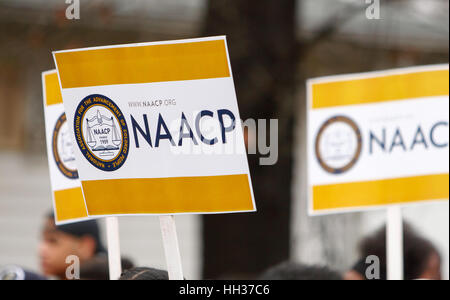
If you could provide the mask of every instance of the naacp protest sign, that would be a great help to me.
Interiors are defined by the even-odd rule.
[[[70,126],[67,121],[62,100],[56,69],[42,73],[43,92],[46,136],[48,158],[55,220],[56,224],[70,223],[80,221],[87,218],[87,213],[76,166],[73,148],[72,138],[70,135]]]
[[[447,200],[449,196],[449,69],[447,64],[437,66],[419,67],[353,75],[335,76],[308,80],[308,189],[311,214],[319,214],[376,208],[392,205],[399,205],[434,200]]]
[[[97,216],[143,214],[220,213],[256,211],[243,136],[225,37],[199,39],[90,48],[53,52],[62,90],[62,95],[75,147],[75,156],[88,214]]]

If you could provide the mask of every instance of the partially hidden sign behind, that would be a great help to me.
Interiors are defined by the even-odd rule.
[[[70,126],[67,121],[63,104],[56,69],[42,73],[46,135],[48,159],[53,201],[55,220],[56,224],[60,224],[76,222],[86,219],[88,215],[86,209],[79,179],[74,154],[72,139],[70,135]]]
[[[219,213],[256,211],[240,119],[225,37],[101,47],[53,52],[62,89],[62,95],[75,147],[75,155],[87,209],[90,216],[146,214]]]
[[[308,80],[308,187],[310,207],[310,214],[321,214],[370,209],[393,205],[401,205],[433,200],[449,200],[449,69],[447,64],[437,66],[419,67],[361,74],[337,76]]]

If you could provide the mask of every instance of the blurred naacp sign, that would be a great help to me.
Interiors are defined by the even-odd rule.
[[[74,148],[74,152],[87,210],[90,216],[101,216],[143,214],[157,214],[250,212],[256,210],[254,202],[242,130],[225,37],[217,37],[188,40],[111,46],[53,52],[61,85],[61,91]]]
[[[337,76],[308,80],[308,188],[311,214],[323,214],[365,209],[435,200],[446,200],[449,196],[449,69],[447,64],[437,66],[419,67],[361,74]]]
[[[74,154],[72,139],[70,135],[70,125],[67,121],[63,104],[56,70],[42,72],[43,95],[46,132],[47,150],[54,211],[56,225],[66,223],[77,222],[87,218],[87,213],[82,192],[77,170]]]

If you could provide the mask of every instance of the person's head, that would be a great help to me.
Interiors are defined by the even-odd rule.
[[[46,218],[42,233],[39,249],[39,255],[42,272],[46,275],[64,278],[67,266],[66,262],[66,258],[71,255],[77,256],[81,262],[89,260],[97,254],[104,252],[100,237],[100,233],[98,223],[94,220],[90,220],[71,224],[56,226],[53,215],[49,214]]]
[[[109,280],[110,276],[109,275],[109,266],[107,253],[103,255],[97,255],[93,258],[88,261],[81,264],[80,273],[80,280]],[[133,263],[130,259],[126,258],[121,258],[121,264],[123,272],[134,267]]]
[[[438,280],[442,279],[441,264],[441,257],[435,246],[428,240],[421,236],[408,224],[404,222],[404,272],[406,280],[421,279],[425,279]],[[378,257],[380,261],[380,279],[384,280],[387,278],[386,257],[387,253],[386,242],[386,226],[383,227],[372,235],[365,238],[361,243],[360,247],[361,259],[359,263],[354,266],[352,270],[345,275],[345,279],[356,279],[365,280],[365,270],[367,266],[364,261],[366,257],[374,255]]]
[[[151,268],[141,267],[137,267],[124,271],[126,272],[123,272],[119,280],[169,280],[168,273],[167,271]]]
[[[309,266],[297,263],[285,262],[266,271],[260,278],[262,280],[342,280],[342,276],[338,273],[333,271],[326,267],[316,266]]]

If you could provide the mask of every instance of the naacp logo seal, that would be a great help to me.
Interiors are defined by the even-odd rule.
[[[347,117],[343,116],[336,116],[327,120],[320,128],[316,138],[315,149],[316,156],[321,167],[326,171],[333,174],[341,174],[346,172],[349,170],[356,164],[360,157],[362,152],[362,137],[360,129],[354,121]]]
[[[74,131],[77,144],[85,158],[94,166],[99,169],[105,171],[113,171],[118,169],[124,164],[129,152],[129,139],[128,128],[124,117],[120,109],[112,100],[105,96],[97,94],[93,94],[86,97],[80,102],[76,110],[74,120]]]
[[[52,139],[52,150],[56,165],[60,172],[65,176],[70,179],[78,179],[78,173],[76,167],[74,154],[72,141],[70,135],[65,112],[57,119],[53,132]]]

